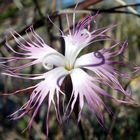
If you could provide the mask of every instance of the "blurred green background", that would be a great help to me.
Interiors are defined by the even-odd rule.
[[[132,96],[135,100],[138,105],[118,105],[107,99],[106,102],[110,107],[115,115],[113,117],[109,116],[108,112],[104,112],[105,117],[105,121],[108,131],[105,131],[97,122],[95,118],[85,106],[81,122],[82,122],[83,131],[82,133],[77,124],[77,120],[73,116],[64,124],[63,128],[59,125],[56,119],[54,108],[51,109],[49,119],[49,140],[120,140],[140,140],[140,105],[139,107],[140,99],[140,80],[139,73],[132,75],[132,81],[123,81],[124,87],[128,82],[127,89],[131,90]],[[58,37],[59,31],[48,21],[47,15],[51,15],[50,16],[53,22],[64,31],[67,29],[67,25],[65,23],[65,15],[58,12],[64,13],[63,9],[72,8],[76,2],[73,0],[0,0],[0,56],[9,56],[9,52],[4,46],[5,38],[10,36],[9,32],[12,28],[25,37],[26,37],[25,30],[31,25],[33,25],[37,33],[50,45],[59,50],[61,50],[61,46],[63,45],[63,41]],[[83,10],[92,9],[96,12],[99,8],[101,13],[97,16],[96,21],[98,27],[102,27],[113,24],[119,24],[114,30],[107,33],[119,40],[128,40],[129,46],[125,54],[126,58],[133,64],[140,64],[140,6],[132,6],[133,10],[129,8],[125,8],[117,9],[124,12],[117,12],[106,10],[118,6],[124,5],[118,0],[81,0],[82,4],[80,8],[80,2],[77,9],[79,12],[76,16],[77,20],[82,18],[88,14],[87,12],[82,12]],[[29,132],[27,129],[23,134],[22,131],[27,125],[28,119],[31,115],[30,113],[21,119],[15,121],[9,120],[8,115],[15,111],[28,100],[29,95],[28,93],[19,95],[6,97],[0,96],[0,140],[46,140],[45,129],[45,125],[44,118],[46,110],[46,104],[43,105],[33,123],[32,130]],[[33,85],[35,83],[32,81],[24,80],[12,78],[4,75],[0,74],[0,94],[15,91],[19,89]],[[43,70],[39,67],[32,67],[24,72],[34,73]],[[125,2],[127,4],[132,4],[139,3],[140,5],[140,0],[126,0],[122,2]],[[106,47],[110,45],[110,43],[106,41],[107,42],[102,42],[96,45],[99,46]],[[15,46],[13,39],[10,39],[10,42]],[[107,92],[112,92],[109,88]],[[120,68],[123,72],[125,69]],[[71,17],[72,13],[68,15]],[[85,138],[81,137],[84,135]]]

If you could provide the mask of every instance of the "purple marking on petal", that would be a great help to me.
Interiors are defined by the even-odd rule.
[[[97,51],[92,54],[97,58],[101,59],[101,62],[100,63],[92,64],[82,65],[82,67],[94,67],[99,66],[105,64],[105,58],[102,54],[101,52]]]

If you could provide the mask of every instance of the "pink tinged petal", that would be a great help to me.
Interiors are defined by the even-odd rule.
[[[57,52],[54,53],[46,54],[42,60],[36,59],[37,60],[32,60],[32,61],[23,65],[12,67],[8,68],[14,71],[20,70],[36,64],[42,62],[43,66],[47,69],[47,65],[58,66],[64,66],[64,56]],[[20,59],[20,60],[24,59],[22,60],[27,59],[32,59],[30,58],[15,58],[17,57],[13,58],[16,60]],[[13,61],[12,58],[11,60]]]
[[[70,61],[74,61],[78,55],[81,50],[85,47],[89,45],[88,44],[90,40],[91,36],[90,31],[89,33],[87,29],[85,29],[80,31],[79,30],[78,34],[74,35],[68,35],[64,37],[65,43],[65,57],[69,59],[69,58],[73,59]]]
[[[116,75],[117,77],[115,69],[110,65],[108,64],[109,62],[110,61],[108,56],[107,53],[102,54],[102,49],[99,54],[100,54],[98,58],[97,55],[93,55],[93,53],[89,53],[82,56],[77,59],[75,63],[75,67],[79,67],[88,69],[92,71],[96,74],[101,78],[104,78],[104,80],[109,81],[111,84],[112,82],[113,87],[111,88],[113,88],[120,91],[126,95],[127,95],[127,93],[123,88],[115,76]]]
[[[72,101],[71,108],[71,113],[74,107],[74,105],[78,97],[79,94],[79,96],[80,110],[78,120],[80,120],[81,112],[82,108],[83,110],[84,96],[92,112],[94,112],[94,113],[97,117],[101,124],[103,123],[103,116],[101,111],[104,105],[102,100],[95,92],[93,88],[93,86],[92,82],[94,79],[81,69],[74,69],[71,74],[71,76],[73,87],[74,100]]]
[[[71,76],[73,87],[72,97],[74,95],[73,101],[72,101],[71,105],[71,109],[70,113],[71,113],[74,107],[74,105],[79,96],[79,103],[80,109],[79,113],[78,120],[79,121],[81,117],[81,113],[84,105],[84,99],[86,99],[87,104],[88,102],[89,107],[91,110],[95,115],[99,123],[104,127],[104,119],[102,111],[105,108],[111,115],[112,113],[112,112],[109,107],[106,106],[100,97],[100,96],[104,96],[117,102],[122,103],[129,103],[129,101],[125,101],[117,99],[116,99],[111,95],[104,90],[97,86],[96,84],[102,83],[101,81],[97,80],[97,79],[90,76],[85,72],[81,69],[77,68],[72,71]],[[122,92],[125,92],[123,89],[122,90]]]
[[[71,57],[72,59],[72,64],[76,58],[81,50],[86,47],[90,44],[94,42],[100,41],[103,40],[111,40],[111,37],[105,34],[106,33],[110,30],[116,26],[117,25],[112,25],[112,26],[99,29],[92,31],[94,32],[89,32],[85,27],[95,18],[92,16],[88,16],[88,17],[83,20],[83,21],[79,23],[75,29],[75,30],[74,34],[70,34],[64,37],[65,43],[65,54],[66,58],[67,58]]]
[[[19,47],[21,49],[22,53],[20,52],[18,52],[11,47],[8,43],[7,41],[5,45],[13,52],[20,57],[13,57],[8,59],[7,61],[21,60],[25,60],[25,59],[29,60],[34,59],[33,61],[29,63],[22,66],[17,67],[13,68],[10,69],[12,69],[19,70],[23,68],[29,67],[29,66],[37,64],[42,62],[45,56],[50,55],[50,54],[55,53],[59,56],[63,57],[60,53],[55,50],[47,45],[43,40],[37,33],[36,34],[34,30],[31,26],[29,29],[33,38],[33,40],[31,40],[28,33],[27,34],[29,38],[28,40],[30,41],[27,41],[21,36],[16,32],[15,31],[11,33],[15,40],[18,45],[16,46]],[[51,61],[53,60],[48,60]],[[60,62],[62,62],[61,60]]]
[[[46,97],[47,95],[48,97],[48,109],[50,109],[50,108],[52,101],[54,105],[54,96],[57,92],[57,95],[60,87],[57,84],[57,80],[63,75],[64,75],[68,74],[68,70],[67,72],[63,67],[58,67],[44,74],[44,76],[45,80],[42,81],[36,85],[35,84],[35,89],[33,91],[30,97],[30,98],[27,103],[22,106],[21,108],[11,115],[11,117],[13,117],[15,119],[21,118],[23,116],[31,110],[34,109],[33,114],[29,122],[28,127],[30,128],[35,117],[38,111],[38,110]],[[63,81],[61,79],[60,83],[61,85]],[[57,96],[59,96],[58,94]],[[49,113],[49,110],[48,111]]]
[[[83,20],[84,21],[79,22],[75,29],[74,33],[72,34],[70,34],[66,36],[64,36],[65,44],[65,55],[66,59],[67,59],[71,58],[70,63],[73,64],[76,58],[82,49],[86,47],[90,44],[94,42],[96,42],[102,40],[109,40],[112,38],[105,34],[105,33],[112,29],[112,28],[116,26],[117,25],[112,25],[112,26],[99,29],[96,30],[92,32],[89,32],[86,28],[88,24],[89,26],[89,23],[95,18],[92,16],[88,16],[88,17]]]
[[[75,30],[73,34],[70,34],[66,36],[64,36],[65,44],[65,55],[67,59],[72,58],[72,63],[74,62],[77,56],[82,49],[87,46],[90,41],[91,37],[91,33],[86,29],[86,26],[90,24],[89,23],[93,20],[94,17],[92,16],[88,16],[88,17],[83,20],[84,21],[79,22],[75,29],[73,30]]]

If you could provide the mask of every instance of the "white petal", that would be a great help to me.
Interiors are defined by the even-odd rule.
[[[67,74],[69,74],[69,72],[65,69],[63,68],[65,67],[58,67],[44,74],[46,81],[48,86],[53,88],[58,87],[57,83],[58,85],[58,82],[60,82],[59,85],[61,85],[63,80],[61,80],[64,79]],[[60,78],[62,77],[62,78],[63,79],[59,79]]]
[[[90,41],[91,37],[90,31],[89,33],[88,30],[84,29],[80,31],[79,32],[74,34],[75,35],[69,35],[64,37],[65,43],[65,55],[67,59],[72,59],[70,60],[71,62],[72,63],[73,63],[80,52],[83,48],[87,46]]]
[[[85,68],[91,71],[92,71],[99,77],[104,81],[106,81],[109,85],[111,84],[112,89],[118,90],[119,91],[126,95],[127,94],[126,92],[121,85],[116,76],[116,72],[114,68],[110,65],[107,63],[109,62],[108,58],[109,58],[107,54],[103,55],[104,59],[104,63],[102,63],[103,61],[102,61],[103,59],[101,58],[96,57],[96,56],[92,54],[94,53],[91,53],[84,55],[77,59],[75,65],[75,67]],[[92,65],[90,66],[87,65]]]
[[[64,66],[64,61],[65,63],[64,59],[65,60],[64,56],[58,52],[54,52],[56,53],[50,53],[44,56],[44,58],[42,58],[42,63],[45,68],[48,69],[48,70],[53,68],[53,65],[58,66]]]
[[[99,121],[103,121],[103,118],[101,110],[102,110],[104,105],[102,99],[97,95],[95,90],[94,87],[95,84],[93,82],[97,81],[96,80],[90,76],[85,72],[81,69],[77,68],[72,71],[71,76],[73,86],[73,90],[74,98],[71,105],[71,110],[70,114],[71,113],[74,107],[74,103],[75,105],[77,98],[78,100],[78,94],[79,96],[79,101],[80,109],[78,121],[80,119],[81,113],[84,103],[84,98],[85,98],[89,106],[89,107],[94,114],[96,114],[96,116],[101,120]]]
[[[12,69],[16,71],[39,63],[44,63],[42,64],[46,67],[44,68],[50,69],[54,66],[52,65],[61,66],[64,64],[64,56],[51,47],[45,43],[43,39],[36,33],[32,27],[29,28],[29,29],[31,32],[31,37],[27,32],[28,40],[28,41],[23,38],[23,37],[16,32],[15,31],[11,33],[15,40],[17,44],[17,47],[23,52],[18,52],[11,47],[8,43],[9,42],[6,42],[6,46],[14,53],[20,55],[17,57],[13,56],[12,58],[9,57],[8,61],[12,61],[21,60],[19,61],[26,60],[31,60],[31,62],[25,63],[25,64],[17,67],[15,62],[15,66],[12,67]],[[48,60],[47,61],[47,65],[46,62],[46,56]],[[50,57],[52,55],[53,53],[53,57]],[[44,61],[45,58],[45,63]],[[47,57],[48,55],[49,57]]]
[[[48,107],[49,109],[52,102],[54,103],[54,95],[60,90],[58,85],[58,81],[61,76],[62,78],[59,82],[61,85],[64,78],[63,74],[64,75],[67,75],[68,73],[63,67],[59,67],[57,68],[52,70],[44,74],[44,80],[41,81],[41,82],[34,86],[34,89],[27,103],[22,106],[22,107],[10,116],[13,117],[13,119],[17,119],[20,118],[26,114],[30,110],[34,108],[33,114],[29,122],[28,126],[29,128],[32,124],[34,118],[37,113],[39,108],[47,96],[48,96]]]
[[[104,56],[99,52],[91,52],[93,53],[89,53],[81,56],[82,57],[77,58],[76,62],[75,63],[75,67],[84,67],[88,65],[90,65],[97,66],[101,64],[102,66],[103,62],[102,64],[103,60],[104,58],[105,60]],[[99,56],[95,56],[98,55],[102,55],[101,57]]]

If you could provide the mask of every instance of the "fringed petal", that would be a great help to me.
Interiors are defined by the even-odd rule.
[[[60,68],[56,68],[44,74],[44,80],[39,83],[38,84],[34,86],[34,89],[27,103],[26,103],[18,110],[9,116],[12,117],[14,119],[18,119],[22,117],[29,112],[29,111],[34,110],[31,118],[29,121],[28,127],[30,128],[34,119],[34,118],[36,115],[45,98],[48,96],[48,113],[50,108],[50,107],[52,103],[55,104],[54,101],[54,95],[57,94],[56,98],[57,97],[58,99],[59,95],[58,94],[60,90],[60,88],[57,83],[60,76],[65,75],[69,73],[62,67],[58,67]],[[59,83],[61,85],[65,77],[63,77]],[[59,111],[56,110],[56,114],[58,114]]]

